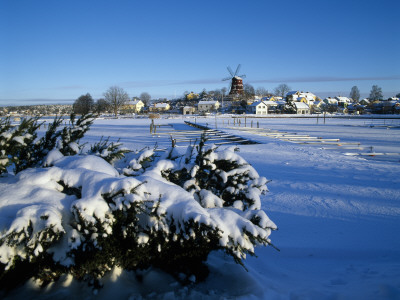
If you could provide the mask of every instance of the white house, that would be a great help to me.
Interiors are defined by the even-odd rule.
[[[189,115],[187,114],[191,115],[194,114],[196,110],[195,107],[191,106],[184,106],[182,109],[182,114],[185,115]]]
[[[256,101],[247,107],[248,112],[254,114],[261,115],[265,115],[271,112],[275,112],[276,109],[279,104],[277,101]]]
[[[201,100],[203,101],[199,101],[198,106],[198,111],[201,112],[209,112],[218,110],[219,106],[220,108],[220,103],[217,101],[211,101]]]
[[[310,109],[308,105],[306,103],[302,102],[294,102],[294,104],[296,108],[297,114],[308,114],[310,113]]]
[[[265,101],[256,101],[249,105],[248,108],[248,112],[252,114],[260,115],[264,115],[268,114],[268,106],[263,102]]]

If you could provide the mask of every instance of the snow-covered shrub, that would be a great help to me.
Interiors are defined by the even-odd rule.
[[[152,149],[147,148],[137,151],[132,151],[128,153],[124,153],[124,157],[114,163],[115,168],[122,174],[126,176],[138,176],[144,173],[147,168],[151,167],[155,159],[158,157],[156,153],[156,148]]]
[[[65,126],[61,131],[60,136],[57,147],[63,155],[74,155],[80,153],[84,145],[79,145],[79,141],[90,128],[94,120],[93,115],[91,114],[85,114],[76,120],[76,116],[72,113],[70,117],[70,122],[69,126]]]
[[[68,138],[52,139],[63,142],[58,144],[70,148],[56,147],[48,152],[41,167],[24,170],[13,177],[3,178],[8,187],[1,186],[0,203],[0,288],[4,288],[11,279],[16,280],[21,272],[25,274],[21,281],[33,276],[45,283],[56,279],[63,274],[71,274],[76,278],[101,286],[101,278],[115,266],[130,270],[158,267],[184,280],[203,279],[209,273],[204,264],[211,251],[224,251],[242,265],[246,254],[254,254],[254,246],[271,244],[268,236],[276,227],[260,207],[260,195],[267,190],[266,186],[267,180],[259,175],[251,166],[232,149],[220,150],[214,147],[204,147],[204,138],[197,147],[190,146],[184,155],[180,155],[173,147],[161,154],[152,149],[131,152],[111,164],[98,155],[71,155],[73,148],[65,141],[77,140],[82,136],[71,131]],[[101,143],[91,149],[105,149],[107,143]]]
[[[106,160],[106,161],[110,163],[115,160],[122,159],[126,154],[127,153],[131,152],[130,150],[125,148],[121,148],[122,143],[119,142],[119,139],[116,143],[112,142],[109,142],[109,138],[104,139],[103,141],[103,136],[100,141],[97,143],[93,144],[87,154],[91,154],[99,156]]]
[[[19,126],[13,126],[9,117],[0,121],[0,173],[6,173],[8,166],[14,165],[15,169],[15,172],[25,169],[31,165],[35,160],[35,156],[33,154],[33,150],[35,146],[33,142],[37,136],[36,130],[41,126],[38,123],[38,118],[23,119]]]
[[[49,126],[43,137],[37,139],[37,130],[44,124],[38,122],[39,118],[37,117],[22,120],[20,124],[13,126],[9,117],[0,121],[0,174],[8,172],[7,167],[14,166],[14,173],[17,173],[28,168],[33,167],[41,166],[44,159],[50,151],[57,147],[63,155],[74,155],[79,153],[84,145],[79,145],[79,141],[89,129],[94,119],[92,114],[82,115],[78,120],[72,113],[69,124],[60,129],[63,119],[57,116]]]
[[[272,229],[277,229],[261,208],[260,196],[268,190],[266,185],[268,181],[265,177],[260,177],[256,170],[237,154],[237,150],[234,146],[220,151],[216,146],[205,146],[206,139],[204,135],[197,147],[189,146],[185,156],[173,159],[175,163],[161,168],[160,172],[163,177],[180,186],[192,194],[195,200],[203,207],[209,211],[217,212],[216,219],[220,219],[222,228],[233,221],[237,231],[234,236],[227,236],[220,241],[226,252],[234,257],[236,262],[243,264],[242,260],[247,254],[254,255],[254,245],[272,245],[268,237]]]

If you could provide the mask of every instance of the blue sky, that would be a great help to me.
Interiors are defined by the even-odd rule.
[[[367,96],[373,84],[380,86],[387,97],[400,93],[400,0],[280,1],[261,0],[239,1],[173,1],[103,1],[75,0],[29,1],[0,0],[0,105],[16,105],[46,103],[71,103],[82,94],[90,93],[97,100],[110,86],[117,85],[125,89],[131,97],[147,91],[153,98],[181,96],[185,91],[211,90],[229,86],[220,80],[228,76],[227,65],[234,69],[238,64],[242,65],[241,72],[247,76],[243,82],[272,91],[279,83],[286,83],[294,90],[310,91],[322,97],[342,95],[348,95],[352,86],[357,85],[363,95]]]

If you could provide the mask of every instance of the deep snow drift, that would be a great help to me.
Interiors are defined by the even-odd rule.
[[[211,273],[207,281],[194,285],[183,287],[169,276],[157,270],[145,270],[138,275],[116,269],[108,275],[106,286],[96,294],[84,284],[74,281],[67,277],[43,290],[39,289],[33,281],[8,296],[8,298],[55,298],[108,299],[112,297],[123,299],[338,299],[400,299],[400,241],[398,234],[400,227],[400,157],[373,157],[349,156],[344,153],[358,151],[339,148],[296,144],[234,128],[231,118],[217,118],[217,128],[256,140],[262,144],[240,146],[240,153],[259,173],[272,181],[268,186],[270,192],[261,198],[262,206],[280,229],[270,236],[280,253],[270,247],[256,249],[257,258],[249,258],[244,262],[249,272],[217,252],[210,256],[208,262]],[[400,129],[395,126],[370,126],[373,121],[361,119],[327,119],[324,125],[323,120],[309,119],[274,118],[270,119],[254,119],[254,125],[258,120],[260,128],[310,134],[325,138],[338,138],[345,142],[360,142],[364,152],[372,150],[382,152],[400,152]],[[103,136],[113,139],[121,138],[121,142],[128,148],[137,149],[158,144],[161,149],[171,143],[168,135],[149,135],[150,119],[128,119],[123,120],[96,120],[84,141],[96,142]],[[155,124],[171,124],[173,130],[186,128],[182,119],[159,119]],[[215,126],[215,118],[196,118],[195,122]]]

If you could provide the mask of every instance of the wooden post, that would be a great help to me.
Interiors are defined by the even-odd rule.
[[[251,122],[251,128],[253,128],[253,119]]]
[[[324,112],[324,125],[326,121],[326,112]]]
[[[245,116],[245,127],[247,127],[247,118]]]
[[[257,128],[259,128],[259,122],[257,120]]]

